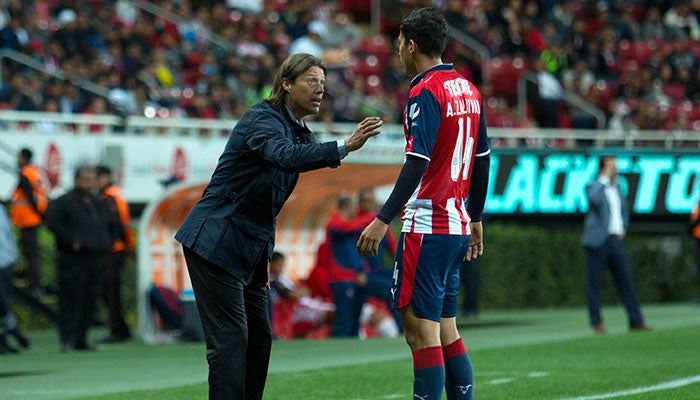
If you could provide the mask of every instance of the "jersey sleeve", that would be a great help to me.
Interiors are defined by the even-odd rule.
[[[407,138],[406,153],[411,155],[430,160],[434,145],[436,140],[440,122],[440,107],[438,101],[432,93],[424,88],[415,96],[410,98],[407,105],[406,120]]]
[[[482,106],[482,111],[480,117],[479,129],[477,143],[477,148],[475,154],[476,157],[480,157],[486,155],[490,153],[490,144],[489,139],[487,133],[486,124],[486,120]]]

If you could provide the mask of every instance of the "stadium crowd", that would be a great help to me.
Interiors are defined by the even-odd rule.
[[[48,71],[63,71],[65,81],[4,57],[0,108],[25,111],[49,111],[65,113],[112,113],[153,117],[239,118],[245,109],[270,92],[267,84],[278,65],[292,52],[306,52],[321,56],[329,68],[327,98],[317,119],[337,122],[356,121],[365,116],[380,115],[388,123],[399,123],[408,85],[395,49],[399,15],[415,7],[432,5],[443,8],[451,26],[480,43],[488,51],[480,54],[457,39],[449,43],[445,61],[454,62],[458,70],[479,85],[485,100],[488,125],[502,127],[555,127],[668,130],[700,129],[700,100],[698,62],[700,55],[700,2],[687,0],[467,0],[407,0],[381,1],[380,32],[374,33],[369,0],[229,0],[207,1],[189,0],[144,2],[96,0],[37,1],[5,0],[0,19],[0,49],[16,50],[41,62]],[[563,100],[565,92],[577,94],[601,109],[607,117],[605,128]],[[516,112],[518,77],[529,70],[535,74],[527,90],[527,116]],[[79,81],[89,81],[108,89],[107,99],[80,86]]]

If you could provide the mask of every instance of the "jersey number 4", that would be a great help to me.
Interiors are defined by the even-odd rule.
[[[460,117],[458,120],[459,130],[452,158],[451,169],[451,179],[456,182],[460,179],[467,181],[474,143],[474,139],[470,134],[472,121],[471,117]]]

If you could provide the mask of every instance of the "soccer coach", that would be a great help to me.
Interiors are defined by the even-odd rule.
[[[295,54],[283,62],[276,74],[269,98],[254,105],[244,114],[233,129],[204,194],[188,215],[175,237],[182,245],[205,335],[207,360],[209,365],[209,399],[262,399],[268,368],[272,339],[268,308],[269,260],[273,252],[276,218],[284,203],[292,193],[301,172],[340,165],[340,160],[350,152],[360,149],[370,137],[378,134],[382,121],[377,118],[365,118],[346,139],[318,144],[303,120],[305,116],[318,114],[325,89],[326,67],[319,59],[308,54]]]

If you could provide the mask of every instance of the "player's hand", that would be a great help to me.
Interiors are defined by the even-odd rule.
[[[363,231],[356,245],[359,254],[363,256],[376,256],[378,253],[378,248],[381,241],[385,235],[388,229],[388,225],[381,221],[375,218]]]
[[[345,139],[346,151],[351,152],[360,149],[370,137],[375,136],[380,133],[379,128],[383,125],[383,121],[377,117],[368,117],[361,121],[355,128],[350,136]]]
[[[474,260],[483,254],[483,229],[482,224],[479,220],[479,222],[470,222],[471,234],[470,241],[467,253],[464,259],[465,261],[469,261]]]

